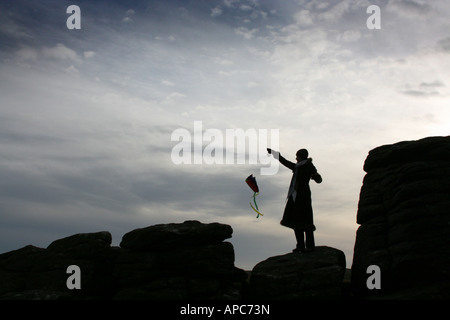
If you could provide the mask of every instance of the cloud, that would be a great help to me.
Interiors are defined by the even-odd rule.
[[[439,80],[434,80],[436,81],[426,82],[420,82],[420,83],[416,85],[406,84],[404,89],[401,91],[403,94],[412,96],[417,97],[431,97],[438,96],[442,94],[440,90],[444,90],[446,86],[443,82]]]
[[[161,104],[166,105],[174,104],[178,102],[181,99],[185,98],[186,96],[185,94],[178,92],[172,92],[167,96],[166,96],[164,100],[161,103]]]
[[[63,44],[60,43],[53,47],[45,47],[42,49],[42,53],[45,57],[53,59],[62,60],[70,60],[76,62],[80,62],[80,59],[77,53],[73,50],[67,47]]]
[[[211,17],[216,17],[222,15],[223,11],[224,10],[220,7],[216,7],[212,9],[211,10]]]
[[[343,17],[345,15],[351,12],[367,8],[369,4],[365,1],[349,0],[344,0],[342,1],[338,1],[333,4],[329,6],[318,6],[317,9],[319,9],[316,14],[317,21],[325,22],[329,22],[340,21]]]
[[[74,66],[72,65],[65,69],[66,72],[72,74],[78,74],[79,72],[79,70]]]
[[[51,62],[66,62],[79,64],[82,63],[82,58],[77,54],[75,50],[69,48],[63,44],[59,43],[54,46],[50,47],[45,46],[41,48],[37,47],[33,47],[26,45],[22,45],[18,50],[14,52],[14,59],[20,62],[26,62],[24,61],[33,62],[42,61],[42,57],[43,58]],[[83,53],[84,58],[91,58],[95,56],[95,52],[91,51],[87,51]],[[73,65],[72,68],[76,68]]]
[[[296,21],[301,27],[305,27],[313,25],[314,21],[313,17],[310,12],[309,10],[301,10],[295,14],[294,17]]]
[[[15,54],[19,61],[30,60],[35,61],[38,57],[39,54],[38,51],[31,47],[22,47],[21,49],[17,50]]]
[[[162,80],[161,83],[167,86],[173,86],[176,85],[172,82],[168,80]]]
[[[426,97],[439,95],[440,94],[436,91],[430,91],[412,90],[406,90],[402,92],[404,93],[404,94],[413,96],[418,97]]]
[[[428,88],[432,88],[445,87],[445,85],[442,81],[436,80],[432,82],[424,82],[420,83],[420,87]]]
[[[239,0],[223,0],[224,5],[228,7],[232,8],[236,5],[235,4],[239,3]]]
[[[338,41],[347,42],[347,43],[351,42],[355,42],[359,40],[362,36],[360,31],[354,30],[348,30],[343,33],[339,35],[338,36]]]
[[[255,33],[258,32],[258,28],[254,28],[250,30],[248,28],[244,27],[237,27],[239,28],[235,28],[234,30],[236,34],[241,36],[245,39],[249,40],[253,38]]]
[[[407,0],[391,0],[387,6],[387,10],[392,12],[396,12],[400,16],[411,18],[420,18],[422,19],[430,13],[431,13],[432,9],[431,5],[427,2],[423,1]]]
[[[33,37],[29,32],[26,27],[20,25],[18,22],[14,21],[12,17],[7,12],[7,11],[2,10],[0,13],[0,19],[2,22],[2,26],[0,29],[0,35],[2,34],[8,37],[10,37],[17,40],[29,40],[33,38]]]
[[[438,50],[440,50],[444,52],[450,52],[450,37],[449,37],[442,39],[438,41]]]
[[[221,57],[216,57],[214,60],[214,62],[220,65],[225,66],[229,65],[233,65],[233,62],[227,59],[219,58]]]
[[[242,4],[239,8],[244,11],[250,11],[254,9],[250,6],[245,4]]]
[[[125,16],[122,20],[122,22],[127,23],[132,23],[133,21],[133,17],[135,16],[136,12],[134,9],[129,9],[125,12]]]
[[[83,53],[84,57],[87,58],[91,58],[95,56],[96,54],[96,52],[92,51],[86,51],[84,52]]]

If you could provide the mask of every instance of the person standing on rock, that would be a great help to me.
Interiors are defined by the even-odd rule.
[[[293,252],[308,252],[313,251],[315,247],[314,232],[316,228],[313,222],[313,215],[311,193],[309,182],[312,178],[317,183],[322,183],[322,178],[313,164],[311,158],[308,158],[308,152],[305,148],[297,151],[296,156],[297,164],[287,160],[278,152],[268,148],[267,151],[277,159],[286,167],[292,170],[293,174],[290,185],[287,198],[287,202],[282,219],[279,224],[294,229],[297,245]]]

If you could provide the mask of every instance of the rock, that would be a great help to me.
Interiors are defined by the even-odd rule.
[[[416,141],[407,141],[379,147],[369,152],[363,168],[367,173],[363,180],[358,207],[357,222],[360,226],[357,230],[352,267],[352,286],[355,296],[382,295],[393,297],[406,297],[408,292],[415,292],[415,297],[428,298],[425,292],[434,292],[433,296],[446,296],[450,298],[450,294],[435,288],[445,287],[444,283],[450,284],[450,193],[450,137],[430,137]],[[367,268],[371,265],[378,265],[381,271],[381,290],[368,290],[366,283],[368,277]]]
[[[116,299],[128,297],[130,293],[135,294],[137,290],[144,293],[147,298],[158,299],[223,299],[227,296],[233,295],[229,290],[234,290],[234,286],[241,287],[246,277],[244,272],[234,266],[234,250],[232,244],[227,242],[217,243],[218,244],[200,245],[176,250],[149,252],[123,250],[118,257],[114,272],[118,280],[118,284],[121,289],[116,296]]]
[[[203,224],[197,221],[186,221],[182,223],[161,224],[134,230],[124,235],[120,244],[122,248],[137,250],[169,250],[181,247],[204,244],[219,243],[226,239],[231,238],[233,229],[228,225],[217,223]]]
[[[19,249],[8,252],[0,255],[0,279],[2,280],[0,284],[0,297],[5,296],[5,295],[11,299],[20,298],[20,292],[32,287],[41,288],[46,285],[40,276],[42,270],[39,266],[39,261],[42,261],[43,253],[46,250],[41,248],[29,245]]]
[[[250,279],[248,291],[248,298],[253,299],[272,299],[276,300],[295,299],[338,299],[342,298],[342,285],[345,272],[345,254],[340,250],[334,248],[323,246],[317,246],[314,252],[306,253],[291,253],[283,255],[271,257],[266,260],[259,263],[253,268]]]
[[[91,233],[83,233],[77,234],[61,239],[53,241],[47,248],[48,250],[56,253],[59,252],[65,252],[70,251],[74,252],[77,251],[81,254],[89,255],[91,250],[96,249],[109,249],[111,245],[112,241],[112,235],[106,231]]]
[[[370,151],[368,156],[365,161],[364,166],[364,171],[368,172],[378,168],[385,168],[391,166],[395,166],[402,165],[406,163],[421,162],[440,162],[446,159],[449,155],[449,142],[450,136],[445,137],[429,137],[414,141],[404,141],[393,144],[378,147]]]
[[[39,248],[30,245],[18,250],[0,255],[0,277],[7,280],[0,285],[0,297],[4,299],[61,299],[76,298],[80,299],[93,298],[109,298],[114,284],[114,280],[111,274],[114,258],[110,245],[112,236],[107,232],[79,234],[57,240],[50,244],[47,249]],[[82,290],[69,291],[66,284],[68,276],[67,269],[71,265],[78,265],[82,271],[81,282]]]
[[[161,224],[134,230],[124,235],[120,245],[123,249],[118,258],[114,272],[118,278],[120,290],[114,298],[119,299],[126,299],[139,296],[149,299],[225,299],[238,298],[246,276],[244,271],[234,267],[234,249],[231,243],[222,241],[231,237],[233,231],[231,226],[218,223],[203,224],[197,221],[186,221],[182,223]]]
[[[105,231],[93,233],[81,233],[54,241],[46,249],[29,246],[0,255],[0,299],[14,300],[33,299],[55,300],[62,299],[104,300],[115,299],[151,299],[155,300],[180,299],[214,299],[227,300],[240,298],[247,274],[234,266],[234,249],[232,243],[222,241],[231,236],[233,230],[230,226],[218,223],[204,224],[197,221],[187,221],[179,224],[158,225],[131,231],[122,240],[123,248],[111,247],[111,234]],[[66,283],[69,276],[66,269],[71,265],[77,265],[80,269],[81,289],[68,290]]]

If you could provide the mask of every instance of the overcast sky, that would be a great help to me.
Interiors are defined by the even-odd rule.
[[[170,155],[177,142],[170,139],[174,131],[182,127],[194,135],[194,121],[201,121],[204,130],[215,129],[224,134],[230,129],[279,131],[278,150],[293,162],[298,149],[307,148],[324,181],[320,186],[311,181],[317,245],[333,246],[344,251],[350,268],[355,237],[357,205],[364,172],[362,166],[368,152],[379,145],[449,134],[450,56],[450,2],[417,0],[271,1],[246,0],[156,1],[105,1],[15,0],[0,2],[0,253],[20,248],[29,244],[45,248],[54,240],[81,232],[111,231],[116,246],[126,232],[149,225],[194,220],[225,223],[232,225],[237,266],[246,269],[271,256],[290,252],[295,246],[294,231],[279,225],[292,172],[282,166],[276,175],[260,175],[261,163],[176,165]],[[260,188],[257,204],[264,216],[257,219],[249,204],[252,193],[244,179],[254,173]],[[66,8],[73,3],[81,8],[81,29],[68,30]],[[366,22],[370,15],[366,11],[370,5],[379,5],[381,29],[368,29]]]

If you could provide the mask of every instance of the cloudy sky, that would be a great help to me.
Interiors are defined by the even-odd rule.
[[[194,136],[194,121],[201,121],[203,132],[211,128],[222,134],[231,129],[279,131],[278,150],[292,161],[298,148],[307,148],[323,178],[323,184],[311,183],[317,244],[335,247],[344,251],[350,268],[355,240],[357,204],[364,173],[362,167],[368,151],[380,145],[432,136],[449,134],[450,60],[450,3],[445,0],[428,1],[420,0],[282,0],[105,1],[15,0],[0,3],[0,254],[30,244],[46,248],[53,240],[81,232],[111,231],[116,246],[127,231],[154,224],[194,220],[226,223],[232,225],[237,267],[248,269],[270,256],[288,253],[296,246],[293,231],[279,225],[292,172],[282,166],[276,175],[260,175],[264,154],[258,154],[259,163],[175,164],[171,152],[178,142],[171,139],[174,130],[183,129]],[[258,204],[264,216],[257,219],[249,204],[252,192],[244,180],[250,173],[255,175],[260,188]],[[81,8],[81,29],[67,29],[67,7],[74,4]],[[379,6],[381,29],[369,29],[366,23],[371,14],[366,11],[371,4]],[[266,142],[261,137],[256,143],[261,146]]]

